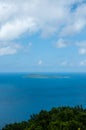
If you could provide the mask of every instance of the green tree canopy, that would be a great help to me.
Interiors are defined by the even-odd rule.
[[[82,106],[78,106],[74,107],[63,107],[53,108],[49,111],[44,110],[40,111],[38,114],[35,114],[31,115],[30,119],[28,121],[24,121],[20,123],[9,124],[5,126],[5,127],[1,129],[4,130],[86,130],[86,109],[83,109]]]

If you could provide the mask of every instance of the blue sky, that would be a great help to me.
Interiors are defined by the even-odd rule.
[[[0,0],[0,72],[86,72],[86,2],[83,0],[42,0],[44,1],[38,0]]]

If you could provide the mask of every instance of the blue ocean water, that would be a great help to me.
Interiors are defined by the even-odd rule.
[[[58,74],[50,73],[46,75],[52,75],[67,76],[70,78],[30,78],[26,76],[29,74],[23,73],[14,73],[6,74],[2,73],[4,74],[0,74],[0,127],[4,126],[5,124],[15,122],[19,122],[24,120],[28,120],[31,114],[36,113],[37,113],[42,109],[50,110],[52,107],[65,106],[63,105],[68,106],[83,105],[83,107],[86,107],[86,74],[84,73],[62,73]]]

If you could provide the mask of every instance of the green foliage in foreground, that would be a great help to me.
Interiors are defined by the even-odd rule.
[[[4,130],[86,130],[86,109],[83,109],[82,106],[78,106],[76,107],[63,107],[53,108],[49,111],[42,110],[39,114],[33,115],[31,116],[29,120],[24,122],[24,121],[20,123],[16,123],[7,125],[3,128],[1,129]]]

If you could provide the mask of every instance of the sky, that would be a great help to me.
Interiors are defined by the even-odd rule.
[[[0,0],[0,72],[86,72],[86,1],[84,0]]]

